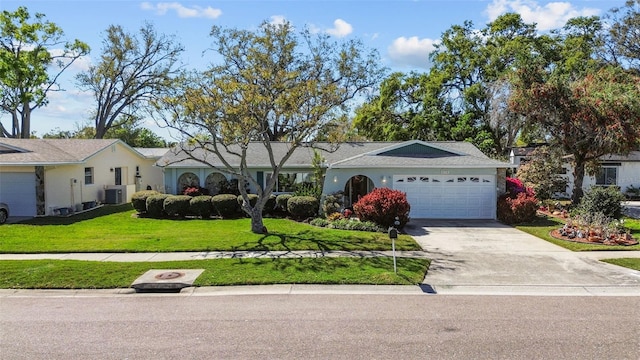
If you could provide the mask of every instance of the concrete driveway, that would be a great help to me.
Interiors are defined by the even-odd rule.
[[[603,258],[640,257],[640,252],[572,252],[509,226],[490,220],[412,220],[404,230],[415,238],[432,259],[432,263],[424,282],[438,293],[460,289],[475,289],[474,294],[480,288],[490,289],[493,294],[499,289],[512,290],[527,293],[537,288],[553,293],[554,289],[561,290],[573,289],[581,291],[601,292],[613,288],[618,292],[628,292],[636,295],[640,293],[640,272],[623,268],[598,261]]]

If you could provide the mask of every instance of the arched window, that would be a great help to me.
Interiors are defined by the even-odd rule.
[[[227,181],[226,177],[222,174],[217,172],[212,172],[214,173],[209,174],[205,180],[205,188],[209,191],[209,195],[217,195],[220,191],[221,188]]]
[[[186,172],[186,173],[181,174],[177,182],[177,193],[181,194],[182,192],[183,194],[184,189],[190,187],[198,187],[200,186],[200,182],[198,176],[190,172]]]

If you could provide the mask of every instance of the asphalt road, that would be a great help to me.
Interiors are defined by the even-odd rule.
[[[0,298],[0,359],[428,359],[638,359],[640,354],[640,297],[569,297],[414,295],[280,295],[200,296],[144,294],[131,294],[119,296],[75,297],[33,296]]]

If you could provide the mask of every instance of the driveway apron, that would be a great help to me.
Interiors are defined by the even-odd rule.
[[[433,260],[424,283],[437,289],[454,286],[605,286],[637,287],[640,292],[640,272],[601,262],[597,258],[640,257],[639,252],[573,252],[501,223],[489,220],[435,220],[413,219],[404,230],[414,237]]]

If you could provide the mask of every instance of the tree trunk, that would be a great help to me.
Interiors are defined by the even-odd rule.
[[[25,139],[29,139],[30,137],[30,116],[31,110],[29,106],[29,105],[28,101],[27,103],[23,105],[23,109],[21,125],[22,125],[21,130],[21,135],[18,137]]]
[[[585,172],[585,161],[583,157],[575,156],[574,154],[574,168],[573,172],[574,180],[572,199],[573,204],[578,205],[584,193],[582,188]]]
[[[251,230],[253,233],[260,234],[265,234],[267,233],[266,228],[263,223],[263,218],[262,211],[256,207],[254,207],[251,212]]]

